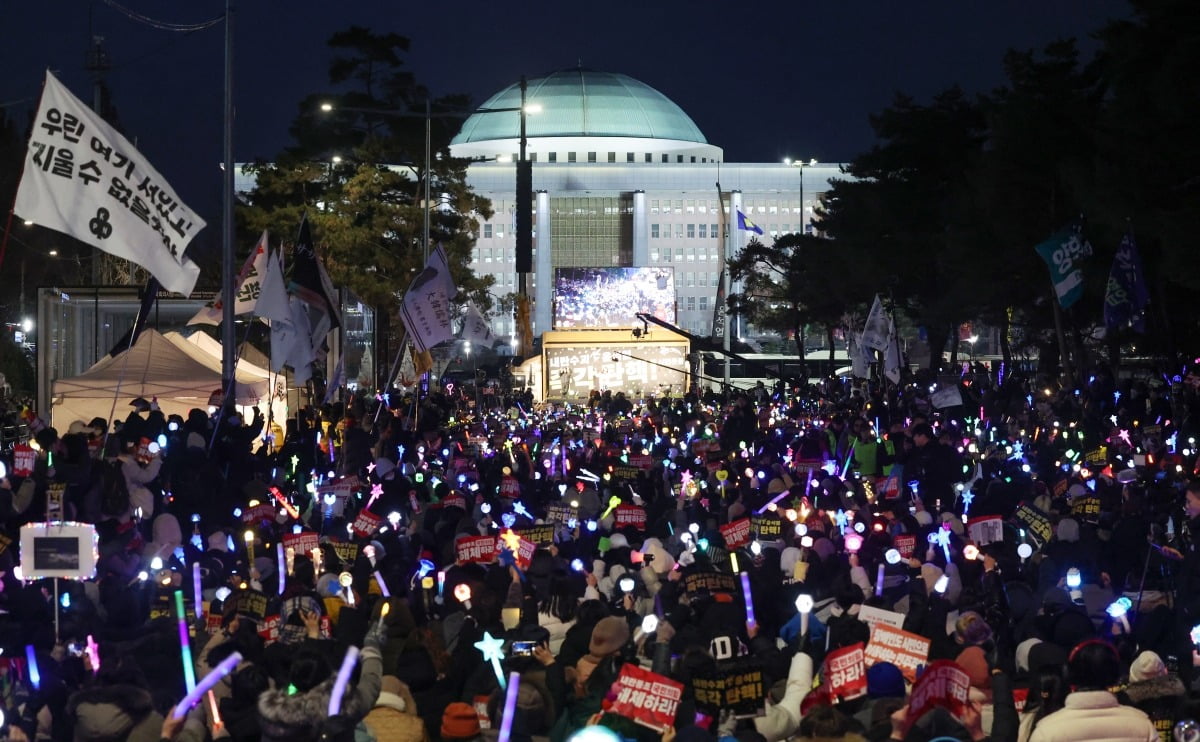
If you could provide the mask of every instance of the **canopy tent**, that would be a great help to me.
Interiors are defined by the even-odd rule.
[[[163,413],[186,416],[192,408],[206,409],[212,394],[221,389],[222,381],[219,363],[214,369],[152,329],[145,329],[131,348],[115,356],[106,357],[79,376],[55,380],[52,387],[51,412],[53,425],[62,432],[75,420],[90,420],[95,417],[109,419],[111,413],[121,420],[128,415],[130,401],[137,397],[156,399]],[[260,407],[267,415],[271,387],[267,378],[250,373],[239,366],[236,372],[235,399],[244,414],[252,406]],[[116,400],[115,414],[113,410],[114,396]]]
[[[270,411],[264,407],[264,415],[268,416],[276,425],[282,426],[288,415],[286,376],[282,373],[276,374],[254,363],[243,355],[238,360],[236,370],[237,380],[249,379],[266,380],[268,389],[275,389]],[[169,332],[162,336],[193,358],[220,375],[222,371],[222,347],[220,343],[202,331],[195,331],[188,335],[178,332]],[[252,346],[245,344],[242,347],[242,353]],[[282,435],[282,429],[276,432],[277,437]]]

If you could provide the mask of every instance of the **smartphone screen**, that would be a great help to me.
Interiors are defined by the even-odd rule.
[[[516,657],[519,656],[531,656],[534,648],[538,643],[534,641],[513,641],[510,650],[510,656]]]

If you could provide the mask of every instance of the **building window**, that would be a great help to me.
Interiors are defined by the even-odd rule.
[[[698,225],[699,229],[698,237],[702,239],[706,238],[707,234],[707,224],[702,223]]]
[[[647,152],[644,156],[644,162],[648,163],[652,163],[652,153]]]
[[[557,161],[557,152],[549,152],[547,156],[548,158],[548,162],[553,163]]]
[[[596,152],[587,152],[587,162],[592,163],[597,162],[597,157]]]
[[[697,280],[697,286],[704,289],[707,285],[707,272],[700,272],[696,274]]]
[[[576,154],[575,152],[568,152],[568,162],[570,163],[574,163],[577,161]]]
[[[635,162],[634,153],[632,152],[628,152],[627,155],[626,162],[631,163]]]
[[[675,248],[674,252],[675,258],[675,262],[680,263],[684,263],[684,248]]]
[[[675,239],[683,239],[684,233],[684,224],[675,224],[674,229]]]
[[[710,224],[710,235],[713,239],[718,237],[718,224]]]
[[[686,311],[696,311],[696,297],[690,296],[686,298]]]
[[[695,238],[695,225],[691,223],[686,224],[687,238],[691,239]]]
[[[485,223],[483,226],[483,238],[492,238],[493,234],[493,226],[489,223]]]
[[[608,155],[608,162],[611,163],[615,163],[616,161],[616,153],[614,152],[609,152]]]
[[[663,249],[662,256],[663,262],[668,263],[672,263],[672,251],[669,247]]]
[[[676,162],[679,163],[683,163],[684,161],[684,156],[682,155],[677,155],[676,158]]]
[[[695,214],[695,201],[690,199],[686,201],[686,213],[691,214]]]
[[[685,280],[685,287],[690,288],[695,288],[695,273],[691,272],[687,272],[684,274]]]
[[[698,309],[701,311],[706,311],[709,309],[708,302],[708,296],[705,295],[698,298]]]
[[[659,200],[650,200],[650,212],[654,214],[659,213]]]
[[[664,153],[661,157],[661,162],[665,164],[670,162],[669,161],[669,155]]]
[[[687,249],[687,262],[695,262],[696,258],[696,250],[693,246]]]
[[[483,250],[484,260],[485,263],[491,263],[493,260],[493,250],[490,248],[486,248]]]
[[[650,262],[658,262],[660,258],[659,252],[656,250],[651,250],[650,255]]]
[[[694,155],[690,157],[690,161],[691,163],[695,163],[696,161],[696,155],[695,157]]]
[[[650,236],[653,239],[658,239],[660,235],[659,224],[657,223],[651,223]]]

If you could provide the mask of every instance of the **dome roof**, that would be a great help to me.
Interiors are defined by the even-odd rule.
[[[707,140],[692,120],[678,105],[650,86],[624,75],[577,68],[554,72],[527,82],[526,103],[540,105],[540,111],[526,115],[527,137],[531,139],[546,137],[615,137],[668,140],[706,144]],[[513,109],[501,112],[481,110],[468,118],[451,144],[462,144],[500,140],[515,140],[519,135],[519,117],[514,110],[520,107],[520,85],[515,83],[497,93],[482,104],[481,109]]]

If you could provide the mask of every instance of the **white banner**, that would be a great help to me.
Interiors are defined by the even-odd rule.
[[[265,272],[261,280],[259,297],[254,310],[255,315],[273,321],[291,323],[291,313],[285,280],[282,272],[281,257],[277,252],[269,255]]]
[[[878,351],[886,351],[889,328],[889,319],[883,307],[878,295],[876,295],[865,325],[861,340],[862,347]]]
[[[469,304],[463,322],[461,336],[463,340],[490,348],[494,342],[495,338],[488,322],[473,304]]]
[[[889,336],[885,355],[884,370],[884,375],[894,384],[899,384],[901,377],[901,363],[898,334],[893,321],[889,318]]]
[[[948,386],[937,389],[930,397],[930,403],[937,409],[942,409],[957,406],[961,406],[963,403],[961,392],[957,386]]]
[[[191,293],[201,269],[184,255],[185,249],[206,222],[181,202],[164,178],[139,154],[132,144],[74,96],[48,71],[14,206],[15,213],[25,219],[76,238],[96,248],[131,261],[148,270],[168,290],[186,295]]]
[[[267,271],[268,251],[268,234],[266,229],[247,258],[235,282],[235,299],[234,314],[239,315],[255,311]],[[212,303],[205,305],[187,324],[202,324],[219,325],[223,320],[223,297],[219,292]]]
[[[442,342],[454,338],[450,308],[450,300],[457,293],[443,249],[440,245],[430,256],[425,268],[409,287],[403,299],[400,311],[401,319],[407,330],[409,339],[419,351],[423,352]]]

